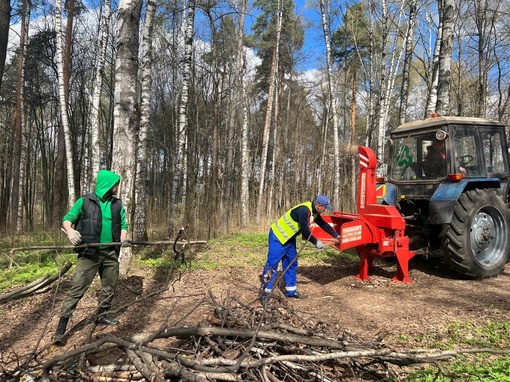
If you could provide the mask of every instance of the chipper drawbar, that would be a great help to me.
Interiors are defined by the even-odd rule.
[[[369,147],[359,146],[360,171],[358,187],[357,214],[333,211],[331,215],[322,216],[341,236],[340,243],[333,246],[341,251],[351,248],[355,248],[360,258],[360,272],[355,278],[368,281],[373,260],[377,257],[388,257],[397,256],[397,273],[393,280],[407,283],[412,282],[407,273],[409,261],[416,253],[409,250],[409,239],[404,233],[406,224],[404,219],[395,206],[377,204],[376,191],[376,170],[377,160],[373,151]],[[312,222],[311,227],[314,236],[325,243],[331,243],[333,238]]]

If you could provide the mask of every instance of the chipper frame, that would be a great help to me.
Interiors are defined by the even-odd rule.
[[[363,280],[370,280],[369,274],[373,260],[377,257],[386,257],[397,256],[397,273],[393,280],[407,283],[411,282],[408,273],[408,262],[416,253],[409,250],[409,238],[404,235],[405,221],[395,206],[377,204],[376,193],[376,170],[377,160],[373,151],[369,147],[359,146],[360,169],[357,204],[357,214],[334,211],[331,215],[322,216],[341,236],[340,243],[333,246],[341,251],[351,248],[355,248],[360,258],[360,271],[356,278]],[[311,224],[313,235],[325,243],[331,242],[333,239],[317,225]]]

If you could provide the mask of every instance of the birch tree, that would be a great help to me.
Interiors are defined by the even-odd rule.
[[[103,84],[104,71],[108,41],[108,37],[110,32],[111,6],[110,0],[105,0],[101,11],[100,34],[101,37],[99,41],[98,52],[95,70],[95,78],[92,96],[90,116],[91,152],[90,161],[91,159],[91,169],[90,173],[91,177],[89,184],[91,184],[91,181],[100,170],[100,155],[99,128],[99,113],[101,97],[101,91]]]
[[[453,35],[455,8],[455,4],[454,0],[439,0],[439,13],[442,25],[440,53],[439,55],[438,86],[436,108],[436,112],[440,115],[447,115],[449,110],[449,106],[451,70],[451,59],[453,48]]]
[[[122,198],[126,209],[131,233],[133,228],[135,204],[136,164],[140,118],[139,88],[137,79],[138,73],[139,30],[142,2],[134,0],[120,0],[117,19],[118,25],[118,42],[116,62],[114,102],[114,133],[112,170],[120,175],[122,179],[119,194]],[[129,268],[132,258],[132,252],[129,248],[123,250],[120,262],[121,277],[125,277]]]
[[[399,124],[406,122],[406,114],[408,102],[410,82],[410,76],[411,64],[413,56],[413,41],[414,30],[417,12],[417,0],[410,0],[409,5],[408,24],[407,31],[405,35],[405,53],[402,77],[402,82],[400,99],[401,101],[399,113]]]
[[[247,7],[247,0],[240,0],[239,21],[237,31],[237,37],[236,58],[234,76],[236,88],[240,90],[232,93],[233,103],[239,107],[237,111],[241,121],[241,135],[240,139],[241,163],[240,175],[241,180],[240,189],[240,203],[241,225],[245,228],[250,221],[249,186],[249,160],[248,137],[248,115],[246,83],[246,52],[244,46],[245,32],[244,34],[245,18]],[[235,121],[232,117],[231,122],[232,124],[231,128],[234,128]]]
[[[57,58],[58,78],[60,109],[61,125],[64,132],[66,149],[67,169],[67,181],[69,194],[68,203],[70,209],[76,200],[76,196],[74,179],[74,171],[73,150],[71,134],[68,118],[64,73],[64,62],[62,34],[62,14],[63,4],[62,0],[56,0],[55,17],[56,44]]]
[[[439,69],[439,60],[441,45],[442,38],[443,24],[442,18],[440,18],[433,52],[432,57],[432,62],[428,69],[428,79],[427,86],[428,90],[427,97],[427,101],[424,118],[430,117],[432,113],[436,112],[437,94],[438,81]],[[427,16],[429,32],[429,36],[434,35],[432,17],[430,13],[428,13]]]
[[[196,4],[195,0],[190,0],[187,9],[186,24],[184,40],[184,53],[182,65],[182,78],[181,95],[178,108],[178,127],[176,139],[176,146],[174,176],[172,191],[172,199],[173,203],[178,203],[184,206],[186,202],[187,186],[187,158],[186,154],[188,129],[187,126],[187,110],[191,75],[194,29]],[[174,217],[170,215],[170,220]]]
[[[147,203],[147,190],[146,186],[147,178],[147,137],[150,127],[150,122],[152,79],[151,66],[152,68],[152,51],[153,29],[154,17],[156,10],[156,2],[152,0],[147,0],[143,33],[142,77],[141,90],[141,116],[138,147],[137,173],[135,189],[136,195],[136,206],[133,224],[133,239],[144,241],[148,239],[146,223]]]
[[[379,99],[379,112],[376,116],[378,133],[377,134],[378,139],[377,142],[377,158],[384,158],[384,148],[383,139],[386,127],[385,125],[386,121],[384,117],[386,110],[387,101],[386,97],[386,93],[388,77],[388,71],[386,59],[388,46],[389,24],[388,7],[387,0],[382,0],[381,4],[382,8],[382,18],[381,22],[382,26],[381,45],[380,78]]]
[[[249,159],[248,136],[248,110],[246,93],[246,76],[244,71],[241,77],[242,101],[242,117],[241,148],[241,218],[242,224],[245,228],[250,221],[250,216],[249,212],[250,210],[249,191],[250,169]],[[243,67],[246,68],[246,61],[244,57]]]
[[[326,51],[327,76],[329,92],[328,93],[333,122],[334,162],[334,186],[332,198],[335,204],[339,205],[340,197],[340,153],[338,139],[339,141],[339,127],[337,105],[335,96],[337,93],[335,85],[333,80],[332,57],[330,38],[330,33],[329,31],[330,27],[327,21],[324,0],[320,0],[320,5],[322,25]]]

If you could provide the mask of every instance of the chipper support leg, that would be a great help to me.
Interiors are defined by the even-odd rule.
[[[363,249],[365,248],[358,249],[358,251],[360,259],[360,271],[356,278],[357,279],[364,281],[366,281],[370,280],[369,272],[370,274],[372,270],[372,265],[374,258],[370,253],[371,252]]]
[[[409,260],[415,256],[415,252],[406,250],[402,250],[397,252],[396,256],[397,258],[397,275],[393,279],[393,281],[400,281],[406,283],[410,283],[413,281],[409,277],[408,273],[409,265]]]

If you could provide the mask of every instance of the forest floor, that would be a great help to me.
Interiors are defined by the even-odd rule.
[[[498,277],[484,280],[465,280],[454,277],[442,267],[440,259],[415,257],[410,263],[411,284],[391,281],[397,269],[394,261],[375,261],[370,281],[363,282],[355,279],[358,269],[357,261],[340,258],[313,261],[301,260],[298,271],[298,291],[309,297],[303,300],[287,299],[278,291],[274,298],[284,300],[291,307],[299,325],[304,327],[321,325],[330,336],[336,338],[346,331],[360,338],[379,338],[387,346],[397,349],[422,348],[426,342],[448,341],[454,324],[470,322],[474,328],[487,322],[510,320],[510,264]],[[69,337],[64,347],[49,346],[58,322],[58,311],[70,284],[71,276],[66,275],[55,294],[55,287],[45,292],[23,299],[0,304],[0,351],[1,355],[0,366],[22,361],[35,350],[38,363],[84,344],[89,334],[93,340],[109,333],[121,337],[132,336],[138,333],[155,331],[163,325],[174,327],[209,325],[215,320],[211,296],[222,302],[236,300],[248,306],[259,306],[259,277],[265,257],[265,248],[260,248],[260,264],[255,264],[242,258],[237,263],[228,247],[216,246],[194,254],[193,262],[200,264],[201,260],[213,256],[218,265],[213,269],[192,267],[184,271],[180,277],[174,279],[169,288],[149,298],[150,293],[163,289],[168,275],[163,270],[136,265],[128,278],[119,283],[114,303],[115,315],[121,322],[118,327],[97,327],[93,333],[89,333],[91,318],[95,308],[99,284],[97,279],[80,303],[69,325]]]

